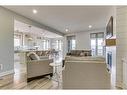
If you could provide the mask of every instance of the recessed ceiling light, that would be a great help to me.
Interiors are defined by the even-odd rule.
[[[33,13],[36,14],[37,12],[37,10],[35,9],[33,9]]]
[[[90,28],[92,28],[92,25],[87,26]]]
[[[66,29],[64,30],[67,32],[70,30]]]

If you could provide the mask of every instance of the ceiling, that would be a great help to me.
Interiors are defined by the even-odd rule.
[[[38,22],[46,25],[56,29],[63,33],[77,32],[85,31],[89,30],[88,26],[91,25],[92,25],[92,28],[90,29],[97,29],[104,28],[106,25],[109,18],[107,15],[108,15],[112,7],[110,6],[4,6],[4,7],[9,9],[24,16],[25,16]],[[34,9],[35,9],[39,12],[37,14],[33,14],[32,11]],[[67,32],[65,31],[66,27],[67,28],[70,30]]]
[[[38,37],[43,37],[52,38],[56,38],[63,37],[59,35],[48,31],[46,30],[41,29],[34,26],[29,27],[30,25],[20,22],[16,20],[14,22],[14,31],[22,32],[22,33],[34,35]]]

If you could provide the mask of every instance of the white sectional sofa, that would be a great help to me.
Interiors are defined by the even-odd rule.
[[[110,75],[107,70],[106,66],[105,59],[101,57],[77,57],[67,56],[65,59],[65,69],[63,71],[63,89],[110,89]]]

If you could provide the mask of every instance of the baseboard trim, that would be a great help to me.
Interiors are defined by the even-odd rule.
[[[10,74],[14,74],[14,70],[8,70],[10,71],[2,72],[0,73],[0,77]]]

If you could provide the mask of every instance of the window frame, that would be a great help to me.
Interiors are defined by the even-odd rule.
[[[92,35],[95,35],[95,45],[96,43],[95,50],[95,55],[92,56],[104,56],[105,52],[103,51],[105,51],[105,47],[103,45],[102,47],[102,51],[103,49],[102,54],[103,55],[98,55],[98,39],[101,38],[101,37],[97,36],[100,34],[102,34],[102,37],[103,41],[104,39],[104,32],[99,32],[95,33],[90,33],[90,43],[92,38],[93,40]],[[91,47],[91,42],[90,45]],[[92,47],[91,48],[92,50]]]

